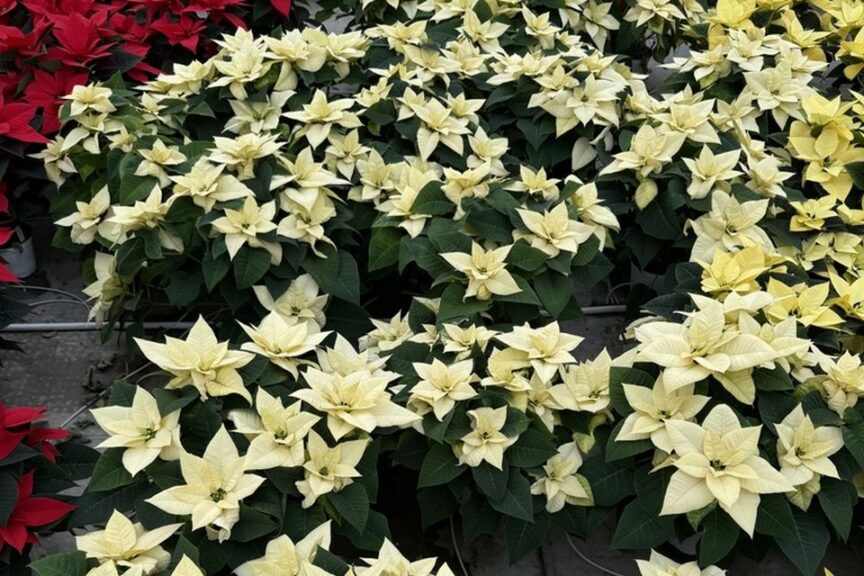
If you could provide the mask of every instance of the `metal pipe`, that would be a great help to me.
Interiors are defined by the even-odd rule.
[[[105,325],[101,323],[91,322],[60,322],[54,323],[49,322],[45,323],[26,323],[10,324],[4,328],[0,329],[0,333],[66,332],[75,332],[98,331]],[[183,330],[191,328],[194,322],[143,322],[143,330]],[[119,330],[124,330],[124,325],[116,324],[114,329]]]
[[[103,325],[93,322],[60,322],[58,323],[26,323],[12,324],[0,329],[0,333],[63,332],[73,332],[96,331],[101,329]],[[582,308],[582,314],[586,316],[609,315],[625,314],[627,306],[623,305],[600,305]],[[143,330],[182,330],[191,328],[194,322],[143,322]],[[123,326],[119,324],[114,326],[116,330],[123,330]]]

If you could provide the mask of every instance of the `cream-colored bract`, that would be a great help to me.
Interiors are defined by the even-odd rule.
[[[181,411],[177,410],[163,416],[160,412],[155,398],[144,388],[137,386],[131,407],[111,406],[90,410],[96,422],[109,435],[108,439],[99,444],[99,448],[125,448],[122,457],[123,466],[133,477],[159,458],[166,460],[177,460],[181,449],[179,421]]]
[[[121,513],[114,510],[104,529],[76,537],[76,548],[85,553],[87,558],[97,559],[101,566],[98,572],[90,571],[89,576],[104,576],[117,573],[118,567],[130,576],[147,576],[157,573],[167,567],[172,555],[159,545],[176,533],[183,524],[171,524],[149,531],[145,530],[141,523],[133,523]]]
[[[331,539],[331,527],[329,521],[312,530],[301,539],[295,543],[286,535],[278,536],[267,543],[264,556],[247,562],[237,567],[234,572],[238,576],[330,576],[330,573],[312,564],[319,549],[329,550]]]
[[[223,425],[214,436],[201,457],[184,452],[180,453],[181,470],[185,483],[163,490],[146,501],[169,514],[191,517],[193,531],[205,528],[221,542],[230,538],[232,526],[239,520],[240,502],[255,492],[266,479],[260,476],[245,473],[246,459],[240,456],[227,430]]]
[[[219,342],[214,333],[203,317],[199,317],[185,340],[166,336],[166,342],[161,344],[136,338],[136,342],[147,359],[174,376],[165,388],[172,389],[191,385],[197,389],[202,398],[225,396],[231,394],[239,394],[251,404],[252,400],[237,369],[243,367],[253,359],[253,355],[247,352],[230,350],[227,342]]]
[[[258,470],[282,467],[286,468],[303,466],[304,460],[304,439],[320,418],[302,409],[301,402],[297,401],[287,406],[278,398],[273,397],[262,386],[257,392],[255,399],[255,409],[231,410],[227,416],[235,425],[235,432],[243,435],[251,441],[244,457],[246,470]]]
[[[640,572],[640,576],[724,576],[727,572],[715,566],[710,566],[704,569],[700,568],[699,564],[695,561],[680,564],[672,560],[653,550],[652,549],[648,560],[636,560]]]
[[[338,492],[362,475],[356,469],[368,445],[368,440],[355,440],[339,443],[331,447],[313,430],[309,432],[306,448],[306,459],[303,465],[304,473],[304,479],[296,483],[297,489],[305,497],[301,505],[305,508],[311,507],[320,496],[333,492]]]
[[[752,538],[761,494],[786,493],[794,488],[787,478],[771,466],[769,462],[759,456],[758,445],[761,426],[742,427],[734,411],[726,405],[721,404],[712,409],[701,425],[681,420],[672,420],[665,424],[674,454],[672,463],[677,469],[670,479],[663,502],[662,515],[681,514],[701,509],[716,501],[721,508]]]

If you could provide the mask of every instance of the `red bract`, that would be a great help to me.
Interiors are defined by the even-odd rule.
[[[16,51],[24,55],[31,55],[37,53],[42,41],[42,37],[47,29],[47,25],[40,23],[30,32],[25,34],[22,30],[13,26],[0,26],[0,52]]]
[[[30,124],[36,113],[36,108],[30,104],[22,103],[18,103],[6,104],[0,101],[0,137],[4,137],[30,143],[45,143],[49,140],[43,136],[33,128]]]
[[[61,441],[67,439],[69,435],[67,431],[58,428],[42,427],[35,427],[29,431],[24,442],[30,447],[39,451],[45,458],[54,463],[59,453],[58,449],[50,442],[55,441]]]
[[[46,458],[54,462],[58,451],[49,442],[55,440],[65,440],[69,434],[64,430],[56,428],[31,426],[45,415],[45,407],[24,407],[6,408],[0,401],[0,460],[6,457],[19,445],[23,442],[29,446],[40,451]]]
[[[70,93],[75,85],[87,83],[88,73],[62,68],[53,74],[40,70],[35,71],[33,79],[25,88],[25,95],[28,102],[34,106],[42,108],[42,122],[41,133],[48,134],[57,131],[60,124],[58,114],[59,109],[63,102],[61,97]]]
[[[59,60],[66,65],[76,67],[85,67],[96,60],[110,56],[110,48],[115,42],[104,42],[102,36],[102,27],[104,20],[95,15],[88,18],[78,13],[74,13],[68,16],[54,16],[54,24],[53,35],[59,45],[48,49],[45,55],[46,60]]]
[[[190,17],[184,14],[178,21],[170,21],[167,15],[154,22],[152,28],[161,33],[166,37],[170,45],[181,45],[186,49],[193,53],[197,52],[197,48],[200,34],[204,31],[205,27],[203,21],[199,19]]]
[[[287,18],[289,16],[291,5],[291,0],[270,0],[273,7],[283,16]]]
[[[5,526],[0,526],[0,551],[7,545],[21,553],[26,544],[38,541],[31,529],[50,524],[59,520],[67,514],[76,509],[74,505],[50,498],[32,496],[34,475],[33,470],[21,476],[18,482],[18,496],[15,507]]]
[[[51,19],[54,15],[77,14],[89,14],[94,11],[103,7],[95,0],[22,0],[23,5],[33,14],[42,16]]]

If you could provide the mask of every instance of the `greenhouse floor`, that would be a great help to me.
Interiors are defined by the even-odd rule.
[[[46,405],[51,425],[61,425],[109,385],[114,378],[128,372],[122,336],[102,344],[98,332],[55,332],[6,333],[7,338],[17,341],[25,353],[0,351],[0,400],[7,405]],[[553,536],[540,551],[523,559],[513,566],[509,566],[503,538],[482,537],[472,546],[459,550],[471,576],[602,576],[606,574],[628,576],[638,574],[633,555],[608,549],[612,531],[604,527],[592,533],[587,542],[573,540],[587,560],[580,557],[563,535]],[[46,221],[34,225],[40,270],[25,281],[25,285],[53,288],[81,295],[80,264],[76,257],[50,247],[51,223]],[[567,327],[570,331],[587,337],[578,352],[585,357],[594,356],[606,345],[614,355],[623,326],[622,318],[613,316],[588,317]],[[79,322],[86,320],[86,312],[80,304],[57,302],[66,298],[56,293],[21,289],[21,298],[29,302],[47,302],[36,307],[25,321],[30,323]],[[797,572],[786,559],[778,554],[767,557],[760,565],[741,559],[727,569],[729,575],[789,576]],[[862,574],[861,564],[848,549],[837,548],[828,552],[828,565],[836,576]],[[100,432],[84,410],[69,427],[98,443]],[[69,535],[58,535],[43,542],[39,555],[70,550],[75,544]],[[449,530],[444,529],[441,536],[442,546],[452,547]],[[463,573],[457,563],[450,565],[457,575]]]

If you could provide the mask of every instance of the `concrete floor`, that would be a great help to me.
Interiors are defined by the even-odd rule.
[[[8,405],[47,405],[52,425],[59,425],[111,383],[114,378],[129,371],[122,350],[122,339],[102,343],[97,332],[12,333],[6,336],[19,342],[25,353],[0,352],[0,398]],[[584,555],[601,568],[592,566],[578,555],[563,537],[552,537],[539,553],[530,555],[510,568],[502,538],[481,537],[475,545],[460,552],[472,576],[602,576],[610,574],[634,576],[638,573],[633,557],[646,557],[647,553],[635,555],[609,550],[610,530],[602,527],[590,535],[588,542],[574,541]],[[80,267],[78,258],[50,247],[50,221],[36,226],[37,251],[40,259],[40,271],[26,280],[26,284],[60,289],[81,294]],[[614,316],[585,318],[567,325],[567,330],[587,338],[577,351],[580,358],[592,358],[606,345],[613,355],[620,350],[620,335],[624,326],[622,319]],[[728,571],[729,575],[787,576],[797,573],[785,559],[777,555],[769,558],[759,566],[743,561],[736,562]],[[83,306],[67,304],[46,304],[35,308],[27,322],[83,321],[87,318]],[[829,564],[837,576],[848,576],[864,573],[864,569],[850,551],[832,547]],[[75,545],[69,535],[58,535],[45,541],[37,555],[71,550]],[[101,431],[91,424],[86,412],[72,423],[72,427],[97,442]],[[62,299],[59,295],[36,291],[22,291],[20,297],[30,302]],[[581,293],[580,302],[603,303],[594,294]],[[459,574],[459,566],[454,563],[450,566]]]

